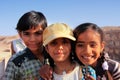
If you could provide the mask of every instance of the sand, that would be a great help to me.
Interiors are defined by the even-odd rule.
[[[10,52],[0,52],[0,80],[2,80],[2,78],[4,74],[5,69],[8,61],[11,56]]]

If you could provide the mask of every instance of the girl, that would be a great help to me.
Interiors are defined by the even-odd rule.
[[[77,60],[81,65],[90,65],[95,69],[97,76],[97,80],[120,80],[120,64],[117,62],[108,58],[108,56],[104,56],[107,54],[104,51],[104,47],[105,45],[103,39],[103,32],[96,24],[90,23],[84,23],[78,26],[74,29],[74,35],[76,39],[75,48],[74,50],[76,54]]]

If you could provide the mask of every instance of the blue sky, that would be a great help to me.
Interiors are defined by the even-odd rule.
[[[102,27],[105,26],[120,26],[120,0],[2,0],[0,3],[0,35],[16,35],[17,33],[17,31],[15,29],[17,23],[20,17],[25,13],[32,10],[40,11],[41,12],[46,16],[48,23],[49,24],[57,22],[62,22],[66,23],[72,27],[73,29],[78,25],[85,22],[90,22],[95,23],[100,26]]]

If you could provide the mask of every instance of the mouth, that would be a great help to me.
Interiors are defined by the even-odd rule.
[[[35,44],[29,44],[29,47],[34,48],[38,46]]]
[[[63,50],[58,50],[56,54],[63,54]]]
[[[90,61],[90,60],[95,58],[95,56],[93,55],[89,56],[80,56],[86,61]]]

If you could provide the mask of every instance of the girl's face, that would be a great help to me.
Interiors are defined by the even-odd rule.
[[[83,64],[95,66],[97,62],[97,60],[100,56],[100,52],[102,52],[104,48],[104,43],[102,42],[101,44],[100,35],[98,33],[91,29],[87,29],[86,31],[80,34],[79,35],[77,40],[76,47],[75,51],[77,56],[78,56],[78,58]]]
[[[71,43],[69,39],[63,38],[59,38],[57,39],[56,39],[51,42],[46,46],[46,50],[54,61],[55,63],[59,62],[63,62],[67,60],[71,60],[69,59],[70,57],[71,47]]]
[[[21,37],[25,44],[33,53],[39,50],[40,50],[40,47],[41,49],[43,42],[42,41],[43,35],[42,37],[43,32],[43,28],[39,25],[35,28],[33,28],[25,31],[19,32],[20,37]]]

